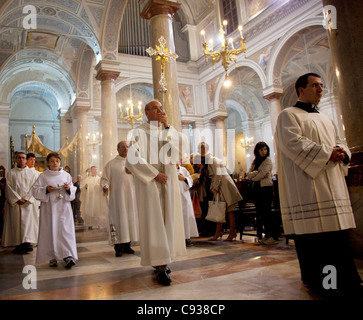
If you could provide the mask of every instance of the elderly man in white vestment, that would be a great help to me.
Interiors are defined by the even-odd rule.
[[[183,218],[176,163],[180,159],[182,154],[179,145],[182,135],[169,125],[167,115],[163,112],[161,102],[152,99],[145,107],[145,114],[148,121],[132,131],[131,144],[127,155],[126,167],[131,171],[135,178],[136,195],[139,215],[140,235],[141,264],[145,266],[149,265],[154,267],[157,281],[163,285],[170,285],[171,280],[169,275],[171,271],[167,266],[173,258],[186,254],[186,250],[184,237]]]
[[[135,185],[133,176],[127,173],[128,170],[125,167],[128,149],[128,145],[126,141],[120,141],[117,146],[118,155],[112,160],[108,162],[104,168],[101,180],[101,186],[105,195],[109,195],[109,221],[114,230],[115,234],[115,239],[112,235],[111,240],[114,245],[115,253],[116,257],[121,257],[123,252],[133,255],[134,251],[131,247],[131,241],[135,242],[138,241],[138,227],[137,207],[135,191]]]
[[[81,205],[81,213],[84,220],[84,224],[90,228],[94,227],[103,228],[108,228],[108,211],[107,198],[102,191],[100,184],[101,177],[98,174],[98,170],[96,166],[92,166],[90,170],[90,175],[89,175],[81,181],[80,186],[81,193],[80,197]]]
[[[16,246],[12,253],[23,254],[33,250],[30,243],[37,243],[38,239],[39,221],[39,212],[36,199],[32,196],[32,188],[38,176],[34,170],[29,169],[26,165],[26,157],[25,153],[19,152],[16,156],[16,166],[7,173],[6,196],[7,200],[5,205],[4,228],[2,240],[2,246]]]
[[[326,294],[341,294],[361,292],[361,280],[355,266],[350,250],[348,229],[355,228],[355,222],[344,176],[347,175],[350,152],[346,142],[339,137],[338,131],[333,121],[320,113],[317,107],[323,92],[323,84],[319,75],[312,73],[301,76],[296,82],[295,88],[299,99],[295,106],[284,109],[280,114],[277,121],[276,138],[278,149],[278,176],[281,211],[285,235],[293,235],[300,265],[302,281],[311,288]],[[326,276],[326,266],[333,266],[337,273],[337,280],[331,290],[323,283]]]

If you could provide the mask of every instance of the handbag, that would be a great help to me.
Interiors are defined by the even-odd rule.
[[[200,204],[198,195],[197,191],[194,191],[192,203],[194,212],[195,218],[201,218],[202,214],[202,210]]]
[[[208,201],[209,205],[208,211],[207,215],[205,219],[214,222],[221,223],[225,223],[226,221],[225,217],[226,209],[226,202],[220,201],[219,200],[219,192],[215,197],[214,195],[213,201]]]

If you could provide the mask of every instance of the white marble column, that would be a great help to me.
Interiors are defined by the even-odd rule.
[[[175,52],[174,33],[173,35],[172,18],[173,14],[176,13],[180,6],[180,4],[173,1],[163,0],[149,0],[145,5],[141,14],[142,18],[149,20],[151,29],[151,45],[155,50],[155,46],[159,44],[158,40],[162,35],[166,41],[166,47],[169,48],[169,52]],[[181,130],[181,126],[179,100],[177,77],[176,60],[170,59],[165,65],[165,75],[167,92],[163,94],[160,90],[161,87],[159,83],[161,76],[161,60],[156,61],[156,57],[153,57],[152,67],[153,73],[153,78],[154,98],[161,101],[168,116],[169,123],[175,127],[179,131]]]
[[[216,131],[215,134],[215,150],[214,152],[215,156],[219,158],[224,160],[227,159],[227,137],[226,133],[225,122],[224,122],[227,117],[228,116],[224,116],[220,115],[210,119],[215,122]]]
[[[120,73],[116,71],[112,70],[106,70],[99,67],[96,79],[101,81],[101,117],[102,139],[102,152],[100,161],[100,165],[103,168],[106,163],[114,158],[117,154],[118,133],[117,124],[117,107],[116,100],[115,83]]]
[[[273,137],[276,131],[277,120],[278,116],[281,111],[281,107],[280,100],[284,93],[280,92],[273,92],[263,96],[263,98],[267,100],[269,103],[270,108],[270,112],[271,126],[272,135]]]
[[[0,165],[1,165],[7,170],[11,169],[10,168],[10,147],[9,138],[10,140],[9,133],[9,118],[10,112],[8,103],[3,105],[0,105],[0,137],[1,135],[0,144]]]
[[[89,109],[91,108],[88,106],[79,106],[77,105],[75,109],[75,110],[77,114],[78,121],[79,139],[78,152],[78,156],[77,160],[78,160],[77,166],[79,170],[78,172],[83,176],[85,175],[86,169],[87,169],[89,165],[88,156],[88,150],[86,138],[88,130],[88,123],[87,118]]]

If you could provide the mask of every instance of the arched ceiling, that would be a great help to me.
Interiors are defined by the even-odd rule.
[[[247,115],[248,120],[257,120],[266,117],[269,113],[267,101],[262,96],[262,84],[260,79],[256,72],[252,69],[244,66],[233,70],[229,75],[229,78],[233,84],[230,89],[223,89],[223,94],[222,99],[226,99],[226,107],[229,112],[233,110],[238,110],[237,105],[241,111],[241,117],[243,120],[247,120],[245,115]]]
[[[335,73],[331,69],[332,64],[329,43],[327,33],[319,26],[310,26],[294,34],[281,50],[281,53],[276,63],[276,74],[279,67],[282,87],[283,86],[285,95],[281,98],[281,105],[284,107],[290,106],[296,102],[297,97],[294,86],[296,79],[302,74],[313,72],[319,74],[322,78],[323,81],[326,85],[332,81],[331,77],[335,77]]]
[[[113,0],[38,0],[34,1],[24,0],[0,0],[0,101],[4,103],[11,103],[10,99],[29,98],[28,92],[38,92],[31,97],[50,102],[54,108],[59,109],[63,114],[74,103],[76,96],[76,90],[80,77],[79,73],[84,63],[88,63],[88,70],[92,61],[84,61],[84,52],[90,49],[93,51],[95,62],[101,60],[102,56],[100,41],[102,25],[108,10],[108,4]],[[36,30],[32,24],[36,21]]]

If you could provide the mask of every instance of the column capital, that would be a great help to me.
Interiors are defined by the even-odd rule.
[[[103,81],[108,80],[116,80],[120,74],[120,72],[107,70],[100,70],[97,72],[96,79],[99,80]]]
[[[76,105],[74,109],[76,112],[88,112],[91,108],[90,106],[86,106]]]
[[[107,80],[116,80],[120,74],[119,67],[119,62],[109,61],[104,61],[102,60],[97,64],[95,68],[97,72],[96,77],[97,80],[102,80],[100,81]]]
[[[0,117],[4,118],[8,118],[10,114],[10,109],[9,104],[3,104],[5,105],[0,105]]]
[[[271,100],[275,99],[279,99],[285,94],[283,93],[277,92],[274,92],[270,93],[266,95],[263,96],[263,98],[270,101]]]
[[[173,16],[178,10],[181,4],[176,2],[177,1],[163,0],[149,0],[144,6],[142,11],[140,15],[141,15],[141,17],[147,20],[151,19],[155,16],[164,14],[167,15]]]
[[[282,98],[280,97],[284,94],[283,90],[283,87],[279,85],[272,85],[263,89],[263,98],[267,100],[273,99],[276,98]]]
[[[194,122],[195,121],[189,120],[181,120],[181,125],[184,126],[188,126]]]
[[[226,115],[218,115],[210,119],[212,121],[223,121],[229,117]]]

